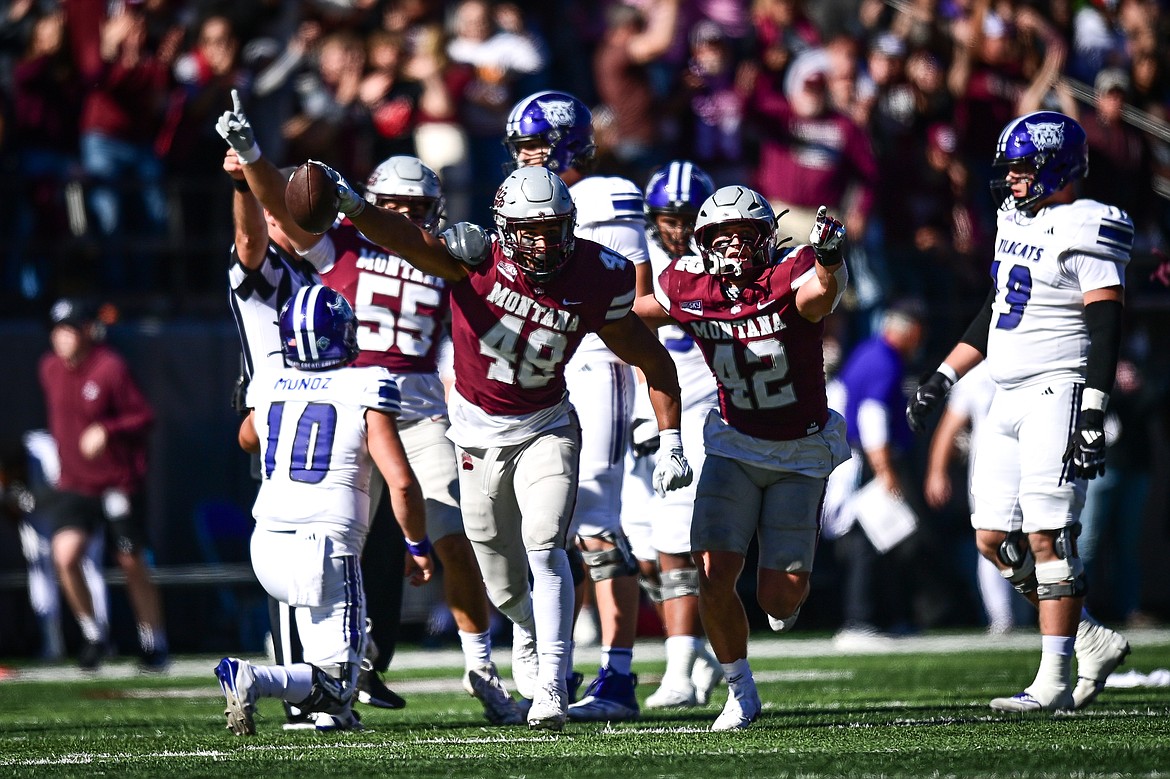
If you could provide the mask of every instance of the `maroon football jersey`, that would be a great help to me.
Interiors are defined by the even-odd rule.
[[[585,335],[627,315],[634,301],[635,273],[633,264],[620,255],[596,243],[578,238],[572,259],[558,275],[544,284],[534,281],[504,255],[498,241],[493,242],[490,259],[470,270],[469,278],[452,286],[453,307],[452,328],[456,389],[462,397],[490,414],[520,415],[536,412],[559,403],[567,392],[563,369]]]
[[[672,263],[658,277],[670,304],[669,314],[695,339],[717,380],[721,415],[728,424],[747,435],[769,440],[792,440],[818,432],[828,421],[822,346],[824,324],[806,321],[796,309],[793,281],[813,269],[815,258],[811,247],[800,247],[745,287],[737,300],[728,299],[717,277],[676,270]]]
[[[385,367],[393,373],[432,373],[437,371],[436,357],[441,335],[441,324],[451,303],[446,280],[422,272],[397,255],[371,242],[346,219],[327,233],[335,248],[334,264],[320,273],[323,283],[342,294],[352,305],[359,321],[358,342],[361,351],[354,365]]]

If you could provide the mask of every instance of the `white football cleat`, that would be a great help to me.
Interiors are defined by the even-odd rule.
[[[518,694],[523,698],[532,699],[536,693],[537,683],[537,673],[539,663],[535,636],[529,636],[528,642],[519,638],[520,631],[514,629],[514,638],[512,650],[512,676]]]
[[[734,691],[729,689],[728,698],[722,711],[711,727],[711,731],[727,731],[747,728],[757,719],[762,710],[762,705],[756,688],[753,683],[748,689],[743,691],[737,696]]]
[[[712,693],[722,680],[724,676],[723,668],[710,653],[705,649],[697,654],[691,674],[691,680],[694,685],[697,705],[705,705],[709,703]]]
[[[255,688],[255,675],[249,662],[236,658],[224,657],[214,670],[225,697],[226,703],[225,713],[227,720],[226,727],[236,735],[255,735],[254,713],[257,695]]]
[[[1073,691],[1074,708],[1079,710],[1091,704],[1105,687],[1108,676],[1124,662],[1131,650],[1128,641],[1119,633],[1101,625],[1082,620],[1079,625],[1075,646],[1077,662],[1077,681]]]
[[[990,703],[990,708],[995,711],[1021,713],[1048,711],[1066,711],[1074,708],[1074,702],[1071,692],[1066,689],[1056,695],[1052,700],[1045,702],[1037,698],[1028,690],[1023,691],[1011,697],[993,699]]]
[[[690,678],[685,680],[664,678],[658,689],[647,698],[644,705],[649,709],[689,708],[698,705],[696,689]]]
[[[465,688],[470,686],[472,695],[482,702],[486,719],[494,725],[518,725],[524,723],[524,717],[516,702],[504,686],[495,664],[491,664],[468,671],[465,680]]]
[[[530,729],[538,729],[558,731],[562,730],[567,719],[567,696],[563,681],[547,683],[537,691],[527,714],[527,721]]]
[[[351,710],[343,713],[333,714],[322,712],[315,712],[312,716],[315,731],[320,732],[359,731],[365,729],[357,713]]]

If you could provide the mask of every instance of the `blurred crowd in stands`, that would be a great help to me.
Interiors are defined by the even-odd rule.
[[[674,0],[494,2],[476,0],[11,0],[0,22],[0,165],[3,299],[8,312],[41,313],[57,295],[91,292],[119,300],[127,310],[185,311],[220,293],[230,237],[230,188],[213,122],[238,88],[265,153],[282,165],[321,158],[358,183],[388,154],[414,153],[442,175],[452,218],[487,222],[487,209],[507,158],[500,142],[507,113],[517,99],[542,87],[572,91],[594,107],[602,169],[644,184],[657,164],[687,157],[710,171],[716,184],[751,183],[783,210],[794,237],[821,202],[845,215],[855,253],[850,305],[858,338],[885,301],[922,296],[945,327],[964,320],[982,297],[995,208],[986,187],[998,129],[1013,115],[1048,106],[1078,117],[1089,133],[1092,164],[1086,194],[1129,210],[1139,230],[1135,265],[1146,269],[1170,230],[1170,152],[1165,116],[1169,104],[1170,14],[1159,0]]]

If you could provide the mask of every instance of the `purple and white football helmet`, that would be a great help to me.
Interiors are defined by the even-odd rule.
[[[668,163],[652,175],[645,190],[643,205],[648,234],[671,256],[680,256],[685,253],[693,234],[694,224],[701,205],[715,190],[712,180],[700,167],[686,160],[675,160]],[[689,229],[679,239],[680,245],[667,246],[661,234],[655,217],[663,215],[676,216],[689,222]]]
[[[282,354],[286,366],[313,371],[325,370],[348,364],[356,358],[359,352],[357,341],[357,319],[352,307],[341,294],[324,285],[312,285],[301,288],[281,309],[278,320]]]
[[[996,176],[991,183],[992,192],[1003,211],[1011,207],[1025,211],[1038,202],[1088,174],[1088,152],[1086,134],[1080,124],[1069,116],[1054,111],[1037,111],[1015,119],[1005,126],[998,139],[994,164]],[[1021,165],[1033,174],[1026,197],[1014,197],[1011,192],[1011,185],[1006,179],[1009,170],[1019,170]]]
[[[538,139],[550,148],[544,166],[559,174],[571,168],[586,171],[591,167],[596,152],[592,124],[592,114],[582,101],[568,93],[556,91],[542,91],[522,99],[512,109],[506,123],[504,144],[514,161],[518,162],[520,144]]]

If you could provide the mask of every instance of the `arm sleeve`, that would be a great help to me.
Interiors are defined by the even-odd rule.
[[[1121,335],[1122,304],[1118,301],[1110,300],[1102,300],[1090,304],[1083,309],[1090,340],[1087,357],[1086,374],[1086,387],[1107,394],[1111,391],[1114,383],[1119,355]]]
[[[967,344],[978,350],[982,355],[986,356],[987,352],[988,337],[996,291],[994,285],[989,292],[984,304],[959,341]]]

